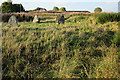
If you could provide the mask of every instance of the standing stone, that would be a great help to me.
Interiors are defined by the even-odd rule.
[[[9,18],[8,25],[11,26],[18,26],[18,21],[16,17],[17,16],[12,16]]]
[[[33,18],[33,23],[40,23],[40,18],[39,20],[38,15],[35,15],[34,20]]]
[[[56,22],[59,24],[64,24],[65,21],[64,16],[65,15],[61,14],[56,17]]]
[[[76,24],[77,21],[75,17],[74,21]]]

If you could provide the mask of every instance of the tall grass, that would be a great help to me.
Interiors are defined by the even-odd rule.
[[[53,23],[47,22],[43,19],[43,23],[38,24],[38,23],[33,24],[29,22],[24,23],[20,22],[18,27],[8,27],[5,23],[3,26],[2,31],[3,29],[2,48],[2,58],[3,66],[2,64],[3,75],[3,79],[8,78],[19,79],[24,78],[22,79],[39,78],[91,78],[119,78],[120,75],[118,71],[118,57],[120,52],[119,49],[120,49],[119,45],[116,40],[116,36],[118,31],[118,29],[116,29],[118,23],[116,22],[112,22],[101,25],[100,23],[96,24],[96,21],[94,17],[83,18],[79,20],[76,23],[71,20],[75,19],[73,18],[75,17],[70,17],[69,19],[73,22],[67,22],[66,20],[65,24],[61,24],[59,25],[54,22]]]
[[[118,21],[116,22],[120,21],[120,17],[119,13],[102,13],[98,15],[98,22],[102,24],[108,22],[109,22]]]

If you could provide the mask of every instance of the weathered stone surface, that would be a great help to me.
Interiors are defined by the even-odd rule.
[[[33,23],[40,23],[40,18],[39,20],[38,15],[35,15],[34,20],[33,18]]]
[[[17,16],[12,16],[9,18],[8,25],[11,26],[18,26],[18,21],[16,17]]]
[[[64,24],[65,22],[64,15],[62,14],[58,15],[56,18],[56,22],[59,24]]]

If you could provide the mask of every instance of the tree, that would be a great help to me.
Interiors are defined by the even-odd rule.
[[[2,8],[2,13],[8,13],[13,12],[13,11],[12,7],[13,9],[12,2],[3,2],[1,6]]]
[[[23,11],[21,12],[25,11],[22,5],[23,4],[12,4],[12,2],[3,2],[1,8],[2,6],[2,13],[7,13],[16,12],[20,12]]]
[[[53,6],[53,11],[59,11],[59,8],[55,6],[54,8]]]
[[[96,7],[98,8],[95,8],[94,12],[99,12],[97,13],[102,12],[102,9],[100,7]]]
[[[62,7],[58,10],[61,11],[66,11],[66,8],[64,7]]]
[[[25,10],[23,6],[21,5],[23,4],[13,4],[13,8],[14,12],[24,12]]]
[[[38,11],[42,8],[36,7],[38,8],[34,9],[34,11]]]

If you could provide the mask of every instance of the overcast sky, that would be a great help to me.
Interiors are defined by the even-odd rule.
[[[103,10],[103,12],[118,12],[118,4],[119,0],[90,0],[92,1],[88,0],[12,0],[14,4],[15,3],[19,3],[17,4],[21,3],[25,9],[26,10],[30,10],[34,9],[38,7],[46,8],[48,10],[52,10],[53,7],[56,6],[60,8],[61,7],[66,7],[67,10],[77,10],[84,11],[82,10],[93,12],[95,11],[93,10],[97,7],[101,7]],[[8,1],[6,0],[0,0],[0,4],[1,3],[5,1]]]

